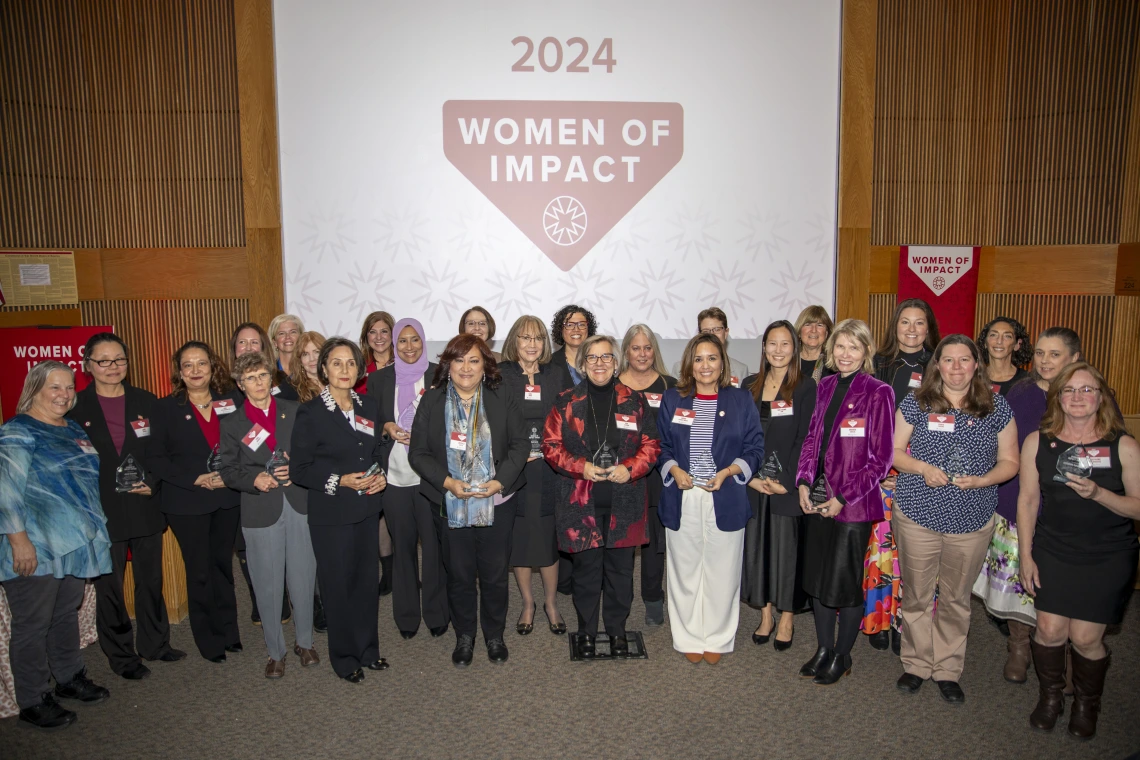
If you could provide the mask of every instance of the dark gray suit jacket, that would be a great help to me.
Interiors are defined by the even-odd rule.
[[[283,497],[287,497],[292,508],[300,514],[307,515],[307,490],[295,484],[262,492],[255,488],[254,482],[258,474],[265,471],[265,467],[273,451],[264,443],[255,451],[241,441],[254,425],[246,415],[244,403],[234,412],[221,418],[220,450],[222,458],[221,475],[227,486],[241,492],[241,525],[246,528],[265,528],[274,525],[280,517],[283,506]],[[289,450],[298,403],[278,396],[275,400],[276,432],[277,448],[291,454]]]

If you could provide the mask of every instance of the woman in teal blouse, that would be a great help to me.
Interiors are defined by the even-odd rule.
[[[76,721],[76,715],[56,702],[55,696],[91,704],[105,700],[110,692],[88,680],[80,650],[78,615],[86,579],[111,572],[110,541],[100,500],[98,455],[80,424],[64,418],[75,402],[74,374],[67,364],[46,360],[30,370],[17,406],[17,415],[0,427],[0,577],[12,615],[10,655],[20,720],[40,729],[62,728]],[[56,679],[54,694],[50,689],[50,676]]]

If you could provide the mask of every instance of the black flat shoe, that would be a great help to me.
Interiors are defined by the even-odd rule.
[[[885,651],[890,647],[889,634],[886,630],[868,636],[869,645],[874,649],[880,651]]]
[[[521,614],[516,626],[516,632],[520,635],[528,635],[534,630],[533,620],[536,613],[536,605],[532,603],[532,619],[530,623],[523,623]]]
[[[775,638],[773,640],[773,646],[775,651],[782,652],[791,648],[794,640],[794,631],[793,633],[793,637],[785,641]]]
[[[624,635],[612,637],[610,646],[611,656],[618,658],[623,658],[628,657],[629,653],[628,638]]]
[[[251,621],[254,625],[259,627],[263,625],[255,602],[251,614]]]
[[[375,671],[383,671],[389,669],[389,665],[385,658],[380,658],[375,661],[367,664],[367,669]]]
[[[213,657],[207,657],[206,659],[211,662],[219,664],[227,661],[226,653],[222,653]]]
[[[467,635],[461,635],[457,637],[457,642],[452,655],[452,660],[454,665],[461,668],[469,666],[473,659],[473,647],[474,641],[472,637]]]
[[[924,683],[924,679],[909,673],[903,673],[899,678],[896,684],[898,690],[908,694],[914,694],[918,692]]]
[[[138,662],[128,668],[118,675],[127,680],[141,680],[151,676],[151,671],[143,663]]]
[[[63,729],[76,722],[78,714],[65,708],[58,703],[50,691],[42,693],[40,704],[19,710],[19,722],[44,731],[49,731]]]
[[[411,631],[407,631],[401,630],[400,633],[403,639],[409,640],[415,637],[418,631],[416,630]]]
[[[186,658],[187,653],[181,650],[170,648],[156,659],[157,661],[168,662],[176,662]]]
[[[564,621],[560,621],[557,623],[550,622],[550,616],[545,604],[544,605],[544,614],[546,615],[548,622],[548,627],[551,633],[555,635],[565,635],[567,631],[567,627]]]
[[[508,650],[502,638],[497,638],[487,641],[488,659],[494,663],[502,663],[506,662],[509,656]]]
[[[327,617],[322,605],[315,604],[314,607],[313,626],[313,630],[320,633],[327,633]]]
[[[448,632],[449,626],[447,624],[438,627],[430,628],[430,633],[433,638],[437,638],[442,636]]]
[[[850,674],[852,663],[850,655],[841,655],[837,652],[833,652],[826,663],[817,670],[817,674],[813,679],[813,684],[828,686],[835,684],[843,677]]]
[[[74,675],[72,679],[66,684],[57,684],[55,688],[55,695],[60,698],[76,700],[84,704],[95,704],[104,701],[110,697],[110,692],[105,688],[94,683],[87,677],[86,667]]]
[[[351,683],[357,684],[361,682],[366,678],[363,669],[359,668],[342,678]]]
[[[751,637],[754,644],[764,646],[771,639],[772,631],[765,635],[758,634],[759,627],[752,633]]]
[[[891,646],[891,650],[895,656],[901,656],[901,633],[893,628],[890,632]]]
[[[240,641],[237,642],[225,647],[225,651],[231,653],[239,653],[243,652],[243,647]]]
[[[958,682],[948,681],[935,681],[941,696],[947,703],[954,704],[963,704],[965,701],[965,695]]]
[[[830,650],[820,647],[812,658],[801,667],[798,675],[802,678],[814,678],[817,673],[828,660],[831,654]]]
[[[596,652],[595,636],[582,634],[578,641],[578,647],[580,656],[584,659],[594,659]]]

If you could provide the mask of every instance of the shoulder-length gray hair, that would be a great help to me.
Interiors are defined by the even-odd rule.
[[[45,387],[50,372],[59,370],[66,371],[71,377],[74,384],[74,370],[64,363],[53,360],[47,360],[34,365],[26,377],[24,386],[18,401],[16,410],[16,414],[25,414],[31,409],[35,396]],[[74,407],[77,398],[73,397],[69,410]]]
[[[580,347],[578,352],[577,361],[577,369],[582,375],[586,375],[587,369],[586,356],[590,353],[595,346],[601,343],[608,343],[615,354],[615,360],[613,365],[616,377],[618,364],[618,358],[616,354],[619,350],[619,345],[614,337],[600,334],[596,334],[586,339]]]
[[[619,374],[624,374],[628,369],[630,364],[628,356],[630,347],[634,338],[640,334],[645,335],[649,341],[654,353],[653,369],[659,375],[665,377],[667,373],[661,354],[657,338],[653,332],[647,325],[639,323],[631,326],[627,331],[622,341]]]

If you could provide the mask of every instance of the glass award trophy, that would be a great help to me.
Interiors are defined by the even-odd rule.
[[[213,473],[220,472],[222,464],[222,461],[220,453],[220,445],[215,445],[212,449],[210,454],[206,462],[207,472]]]
[[[1054,481],[1064,483],[1071,482],[1066,475],[1070,474],[1087,479],[1092,475],[1092,461],[1082,443],[1076,444],[1063,451],[1057,460],[1056,467],[1057,472],[1053,476]]]
[[[121,493],[126,493],[132,491],[144,481],[145,475],[141,467],[130,453],[129,453],[116,469],[116,492]]]
[[[542,441],[541,434],[537,426],[532,426],[529,436],[530,448],[530,452],[529,456],[532,458],[539,458],[543,457],[542,448]]]
[[[467,452],[463,452],[461,465],[464,481],[467,485],[466,492],[471,493],[485,493],[487,489],[484,484],[490,479],[490,474],[481,459],[473,456]]]
[[[709,450],[705,449],[699,453],[691,467],[691,471],[709,473],[708,477],[703,477],[691,474],[693,484],[700,487],[708,487],[714,482],[717,469],[715,462]]]
[[[617,460],[616,452],[609,446],[608,442],[603,442],[592,458],[592,463],[595,468],[602,470],[609,470],[617,465]]]
[[[363,473],[364,477],[367,478],[377,474],[384,474],[384,469],[377,463],[373,463],[368,470]],[[357,490],[357,495],[365,495],[367,491],[363,490]],[[272,475],[274,474],[267,464],[267,472]]]
[[[265,471],[276,479],[279,483],[284,484],[290,481],[288,477],[283,479],[277,476],[275,472],[277,468],[288,465],[288,460],[282,450],[274,450],[265,466]]]
[[[956,478],[964,476],[968,474],[965,459],[961,450],[956,444],[951,450],[946,462],[944,470],[948,476],[949,482],[954,483]]]
[[[760,476],[766,479],[777,480],[779,475],[783,472],[783,468],[776,452],[772,451],[767,456],[760,470]]]
[[[825,476],[821,472],[813,483],[809,493],[809,501],[819,512],[821,506],[830,500],[827,484]]]

